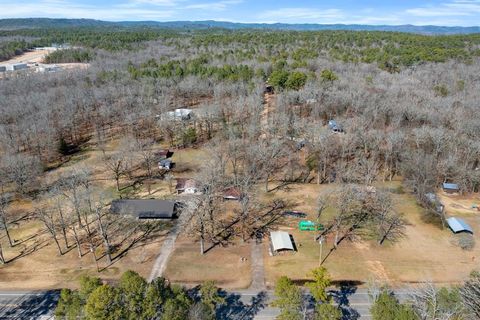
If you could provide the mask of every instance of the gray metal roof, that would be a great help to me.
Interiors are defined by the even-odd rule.
[[[443,183],[443,188],[449,190],[459,190],[459,188],[458,184],[450,183]]]
[[[447,219],[447,222],[450,228],[454,233],[463,232],[468,232],[473,234],[473,231],[471,227],[463,220],[459,218],[453,217]]]
[[[115,214],[129,215],[134,217],[138,219],[171,219],[175,218],[176,211],[175,208],[175,202],[171,201],[162,200],[156,199],[121,199],[112,201],[110,211]]]
[[[273,231],[275,232],[270,232],[270,235],[272,243],[273,249],[274,251],[287,250],[294,250],[293,244],[289,235],[288,232],[282,231]]]

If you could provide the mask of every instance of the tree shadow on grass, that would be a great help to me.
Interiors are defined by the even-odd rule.
[[[122,258],[122,257],[126,256],[131,249],[147,244],[148,240],[154,239],[157,235],[157,231],[163,230],[164,226],[161,224],[154,224],[143,230],[143,233],[138,236],[133,238],[128,244],[127,246],[120,251],[114,256],[112,257],[112,261],[107,265],[99,270],[101,272],[107,269]],[[124,239],[119,245],[123,244],[129,239]],[[105,257],[105,253],[103,256],[98,258],[99,259]]]
[[[13,258],[7,260],[7,263],[10,263],[28,255],[32,254],[41,249],[47,246],[48,246],[48,241],[44,240],[42,241],[35,241],[35,243],[29,246],[22,249],[18,255]]]

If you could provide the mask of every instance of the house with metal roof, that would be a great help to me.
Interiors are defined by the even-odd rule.
[[[111,204],[110,211],[113,214],[128,216],[141,220],[148,219],[166,219],[168,220],[175,219],[177,215],[177,202],[157,199],[119,199],[117,200],[113,200]]]
[[[471,227],[462,219],[454,217],[451,217],[446,220],[452,232],[457,233],[465,232],[473,234],[473,231]]]
[[[270,234],[271,244],[271,248],[273,253],[277,253],[285,251],[294,251],[295,249],[291,238],[288,232],[282,231],[271,231]]]
[[[458,184],[452,183],[443,183],[443,185],[442,186],[444,191],[448,193],[455,193],[459,192],[459,188]]]

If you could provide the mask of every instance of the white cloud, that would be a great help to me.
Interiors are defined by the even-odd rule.
[[[239,4],[243,2],[243,0],[226,0],[224,1],[215,2],[209,3],[203,3],[193,4],[185,6],[185,9],[196,9],[207,10],[222,11],[226,10],[229,6]]]
[[[113,6],[105,7],[73,3],[59,0],[48,0],[40,2],[25,2],[21,4],[15,3],[0,3],[2,10],[0,18],[36,17],[67,18],[88,18],[92,19],[116,21],[123,20],[163,20],[171,18],[175,15],[176,11],[172,9],[166,10],[156,9],[158,10],[151,10],[143,8],[131,8],[119,6]]]
[[[480,1],[472,0],[456,0],[452,1],[446,2],[440,4],[436,6],[426,6],[409,9],[406,10],[406,13],[414,16],[421,17],[442,17],[465,16],[471,16],[480,13]]]
[[[162,6],[173,7],[177,5],[179,1],[177,0],[131,0],[127,5],[131,4],[136,5],[145,5]]]
[[[288,21],[297,22],[316,22],[321,23],[330,22],[336,19],[344,18],[344,15],[342,11],[338,9],[328,9],[324,10],[308,8],[279,8],[281,9],[269,10],[264,12],[258,15],[258,18],[264,20],[280,22],[290,22]]]

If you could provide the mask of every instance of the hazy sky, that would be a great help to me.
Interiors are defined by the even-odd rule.
[[[427,1],[399,0],[395,1],[385,0],[327,0],[323,1],[307,0],[288,1],[284,0],[122,0],[118,1],[110,0],[0,0],[0,18],[33,17],[74,18],[88,18],[115,21],[130,20],[154,20],[161,21],[184,20],[220,20],[238,22],[257,22],[314,23],[330,24],[334,23],[357,24],[386,24],[393,25],[404,24],[427,25],[425,24],[467,26],[480,25],[480,0],[437,0]]]

